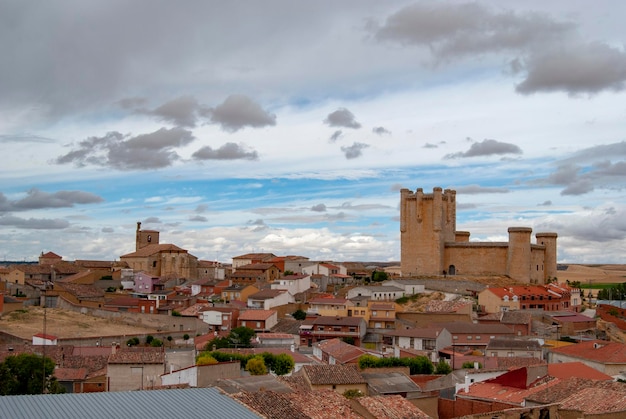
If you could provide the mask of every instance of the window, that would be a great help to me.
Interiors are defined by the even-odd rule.
[[[468,336],[467,335],[466,340],[472,340],[472,336]]]
[[[481,340],[481,336],[479,335],[474,337],[476,338],[474,339],[478,340]]]
[[[156,267],[157,266],[157,262],[155,261],[153,261],[152,266],[152,267]]]
[[[261,322],[257,321],[256,323],[256,327],[259,328],[261,327]]]
[[[453,336],[453,340],[458,340],[458,336]]]

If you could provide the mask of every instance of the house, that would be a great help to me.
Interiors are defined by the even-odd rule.
[[[510,327],[500,324],[479,324],[454,322],[452,323],[442,323],[432,324],[435,326],[445,328],[451,334],[452,340],[452,346],[461,347],[465,347],[484,350],[491,339],[502,337],[515,337],[515,332]]]
[[[192,388],[201,387],[201,388],[212,387],[221,379],[236,378],[241,377],[241,366],[239,361],[230,361],[207,365],[194,365],[172,371],[161,375],[160,379],[162,386],[173,386],[186,385]]]
[[[236,327],[239,317],[239,309],[232,307],[207,307],[201,311],[198,317],[204,322],[210,325],[213,331],[218,332],[226,332]]]
[[[312,390],[317,390],[330,389],[340,394],[344,394],[347,390],[359,391],[363,394],[367,395],[367,383],[364,377],[359,371],[357,366],[353,364],[341,365],[305,365],[300,371],[306,382]]]
[[[352,305],[352,302],[344,298],[323,297],[320,297],[309,300],[309,307],[306,313],[323,316],[347,316],[349,309]]]
[[[53,293],[55,293],[61,298],[75,305],[97,308],[101,308],[105,304],[104,291],[92,285],[88,285],[69,283],[70,282],[56,281],[53,286]]]
[[[259,288],[251,285],[239,285],[235,284],[230,286],[223,288],[221,294],[221,299],[226,302],[235,301],[239,301],[247,304],[247,301],[250,295],[254,294],[259,292]]]
[[[257,282],[265,282],[270,283],[277,279],[280,275],[280,271],[274,264],[268,263],[253,263],[244,265],[238,266],[235,271],[231,273],[230,278],[233,284],[254,284]]]
[[[347,275],[347,270],[345,266],[339,264],[335,264],[323,262],[321,263],[312,263],[309,265],[302,268],[302,272],[310,275],[314,274],[318,274],[323,275],[327,277],[331,277],[333,275]]]
[[[404,289],[394,286],[388,286],[382,285],[380,286],[359,286],[349,290],[346,296],[349,299],[359,296],[365,296],[372,300],[383,301],[394,301],[399,298],[404,296]]]
[[[394,371],[395,369],[390,368],[383,371],[376,369],[369,369],[361,372],[367,383],[368,387],[368,394],[372,396],[387,396],[398,395],[409,400],[418,398],[421,394],[421,390],[419,386],[408,377],[408,372]]]
[[[393,302],[380,302],[376,300],[374,301],[369,301],[368,304],[369,314],[370,312],[368,327],[375,329],[395,329],[397,304]]]
[[[156,306],[157,310],[164,307],[168,307],[168,299],[174,297],[176,294],[174,290],[158,290],[151,293],[146,296],[149,301],[154,301]]]
[[[58,344],[58,338],[55,336],[48,334],[39,333],[32,336],[32,345],[39,345],[54,346]]]
[[[238,256],[232,258],[232,267],[235,271],[239,267],[245,265],[260,263],[264,263],[271,259],[277,257],[272,253],[250,253]]]
[[[545,313],[543,317],[545,322],[555,326],[560,336],[578,336],[584,333],[588,333],[594,335],[597,328],[597,323],[596,319],[576,312],[559,312],[555,313]]]
[[[619,376],[621,372],[626,370],[626,344],[599,340],[592,340],[579,343],[572,345],[555,348],[551,348],[548,352],[548,363],[571,362],[578,361],[605,374],[612,376]]]
[[[296,336],[288,333],[256,333],[256,340],[259,346],[272,347],[286,347],[290,348],[298,343]]]
[[[133,347],[116,350],[109,356],[107,366],[107,381],[109,384],[109,391],[129,391],[136,390],[153,389],[161,385],[160,378],[165,371],[165,354],[162,348],[138,348]]]
[[[293,297],[285,290],[271,289],[265,289],[249,296],[247,302],[247,306],[251,308],[260,308],[266,310],[276,307],[288,304],[293,301]]]
[[[106,299],[103,307],[109,310],[123,312],[144,313],[155,314],[157,308],[156,301],[140,298],[122,296],[109,299]]]
[[[547,311],[558,311],[579,309],[571,305],[572,300],[571,297],[572,289],[568,286],[564,284],[549,284],[544,286],[540,285],[535,285],[504,287],[489,287],[478,293],[478,304],[485,313],[494,313],[500,311],[532,309],[537,309]]]
[[[305,319],[300,326],[300,346],[311,346],[315,343],[324,340],[336,338],[340,338],[349,343],[360,346],[363,338],[366,334],[367,326],[364,319],[356,317],[326,316]]]
[[[517,336],[527,336],[531,334],[532,318],[530,311],[513,310],[515,311],[500,311],[482,316],[477,319],[479,324],[503,324],[513,329]]]
[[[149,294],[156,290],[155,285],[159,282],[160,278],[158,276],[154,276],[142,271],[134,273],[134,290],[139,293]]]
[[[338,338],[333,338],[314,343],[313,346],[313,356],[324,363],[332,365],[357,364],[359,357],[371,353],[361,348],[350,344],[349,344]]]
[[[410,348],[416,350],[429,352],[431,361],[435,360],[439,351],[452,344],[452,337],[450,333],[447,329],[440,327],[428,327],[426,328],[416,328],[392,330],[384,332],[384,337],[383,341],[388,345],[404,349]]]
[[[492,357],[529,357],[541,359],[542,357],[542,350],[541,346],[537,340],[513,338],[494,338],[490,339],[485,351],[486,355]]]
[[[238,326],[248,327],[258,332],[263,332],[268,331],[278,323],[277,312],[273,310],[260,310],[250,309],[240,313],[238,320]]]
[[[295,274],[301,274],[303,266],[309,265],[309,258],[301,256],[293,255],[287,255],[289,256],[276,257],[267,261],[270,263],[272,263],[278,267],[281,272],[291,272]]]
[[[216,295],[221,297],[222,290],[230,285],[229,280],[205,279],[201,279],[190,284],[191,290],[191,295],[206,298]]]
[[[292,296],[308,291],[311,287],[311,276],[306,274],[295,274],[291,275],[287,275],[280,278],[271,283],[271,288],[279,290],[285,290]]]
[[[219,281],[225,279],[226,270],[222,264],[218,261],[214,261],[198,260],[198,270],[197,277],[201,279],[206,280],[206,279]]]
[[[423,281],[411,279],[394,279],[392,280],[384,281],[381,285],[388,286],[392,286],[403,289],[405,295],[410,295],[421,294],[425,293],[425,286]],[[397,270],[399,271],[400,267],[398,265]]]

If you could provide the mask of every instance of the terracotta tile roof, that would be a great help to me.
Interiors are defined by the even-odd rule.
[[[239,315],[239,320],[243,320],[258,321],[263,320],[263,321],[268,319],[273,315],[277,313],[275,310],[246,310]]]
[[[370,307],[371,310],[395,310],[395,304],[391,303],[387,303],[377,302],[378,303],[373,303]]]
[[[56,368],[53,373],[54,377],[56,377],[58,381],[75,381],[84,380],[87,376],[88,372],[86,368]]]
[[[286,333],[258,333],[257,332],[256,337],[262,340],[263,339],[294,339],[294,335]]]
[[[88,260],[87,260],[75,260],[75,264],[82,267],[87,268],[112,268],[116,262],[112,261]]]
[[[302,369],[308,378],[312,385],[325,385],[356,384],[361,384],[366,383],[365,379],[357,369],[356,365],[349,364],[347,365],[305,365]]]
[[[541,351],[541,346],[537,340],[523,339],[492,338],[487,345],[486,349],[487,351],[491,350],[508,349],[531,351]]]
[[[450,322],[448,323],[438,323],[431,325],[435,327],[442,327],[448,330],[452,334],[482,334],[480,333],[489,334],[509,334],[513,335],[514,331],[510,327],[500,324],[480,324],[461,322]]]
[[[116,353],[110,355],[108,359],[108,364],[160,364],[165,362],[165,355],[161,348],[127,348],[118,350]]]
[[[237,271],[246,270],[259,271],[263,272],[273,267],[275,267],[275,265],[271,263],[253,263],[251,264],[243,265],[236,268]]]
[[[248,298],[254,300],[262,300],[271,299],[276,297],[287,292],[286,290],[270,289],[266,289],[268,290],[263,290],[249,296]]]
[[[409,401],[400,395],[395,395],[393,396],[384,396],[362,397],[356,399],[356,401],[375,417],[379,419],[429,419],[430,417]]]
[[[582,411],[586,414],[617,413],[622,412],[626,413],[626,391],[618,391],[600,388],[586,388],[570,396],[561,402],[561,409]]]
[[[41,255],[40,257],[45,258],[55,258],[62,259],[62,256],[59,255],[51,251],[50,251],[46,253]]]
[[[188,253],[187,250],[181,248],[175,245],[171,244],[152,244],[144,247],[134,252],[130,253],[120,256],[120,258],[141,257],[147,257],[162,252],[167,252]]]
[[[626,384],[603,380],[596,380],[579,377],[571,377],[569,378],[560,380],[554,385],[548,388],[530,395],[526,400],[543,404],[556,403],[560,402],[582,390],[589,388],[600,389],[608,389],[622,392],[626,392]]]
[[[364,320],[360,317],[352,317],[330,316],[320,316],[312,320],[314,321],[311,323],[314,325],[331,326],[335,325],[340,326],[357,326],[361,325]]]
[[[530,324],[532,317],[531,313],[529,312],[518,310],[509,310],[502,313],[501,323],[506,324]]]
[[[367,352],[360,348],[342,341],[343,340],[337,338],[335,339],[328,339],[315,344],[318,347],[324,352],[327,353],[342,364],[352,361],[367,353]]]
[[[315,298],[310,300],[309,299],[309,304],[314,305],[312,304],[319,305],[344,305],[349,300],[342,298]]]
[[[543,360],[538,358],[530,357],[496,357],[496,369],[513,369],[521,367],[545,364],[547,363]]]
[[[254,411],[269,419],[287,419],[291,418],[298,419],[306,419],[310,417],[305,414],[292,404],[291,400],[284,394],[271,391],[265,391],[261,392],[240,392],[231,396],[236,399]]]
[[[56,282],[54,285],[55,288],[59,288],[66,291],[71,294],[78,299],[103,299],[104,295],[104,291],[94,286],[90,285],[60,282]]]
[[[442,329],[441,327],[427,327],[425,328],[419,328],[401,329],[389,331],[384,331],[383,334],[388,336],[409,337],[416,337],[433,339],[438,336]]]
[[[462,390],[457,393],[457,397],[485,400],[496,401],[513,405],[521,406],[526,398],[530,398],[534,394],[558,383],[560,380],[549,377],[545,377],[527,388],[522,388],[509,386],[497,383],[492,380],[474,383],[470,386],[467,392]]]
[[[603,341],[599,340],[594,340],[557,348],[550,349],[551,352],[561,354],[580,359],[592,360],[603,363],[626,363],[626,344],[620,343]]]
[[[548,364],[548,375],[562,379],[574,377],[596,380],[612,380],[612,377],[586,365],[580,362],[566,362],[562,363],[556,363]]]
[[[232,259],[246,259],[263,260],[275,257],[277,256],[272,253],[250,253],[242,255],[233,257]]]
[[[350,401],[340,394],[332,390],[317,390],[319,391],[299,392],[292,393],[289,397],[293,404],[306,414],[308,418],[315,419],[341,418],[344,419],[360,419],[362,416],[353,411],[350,406]]]

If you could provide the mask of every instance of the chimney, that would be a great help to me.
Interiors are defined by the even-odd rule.
[[[117,344],[114,342],[112,342],[111,347],[111,354],[115,354],[117,350]]]

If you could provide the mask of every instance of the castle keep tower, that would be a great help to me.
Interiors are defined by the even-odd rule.
[[[408,189],[401,189],[400,215],[401,245],[401,269],[404,275],[418,274],[425,275],[441,275],[445,269],[444,256],[445,242],[455,242],[456,220],[456,191],[446,189],[443,193],[441,187],[435,187],[432,194],[424,194],[422,189],[418,188],[414,194]]]
[[[141,230],[141,222],[137,222],[136,239],[136,251],[142,248],[152,244],[159,244],[159,231],[153,230]]]

